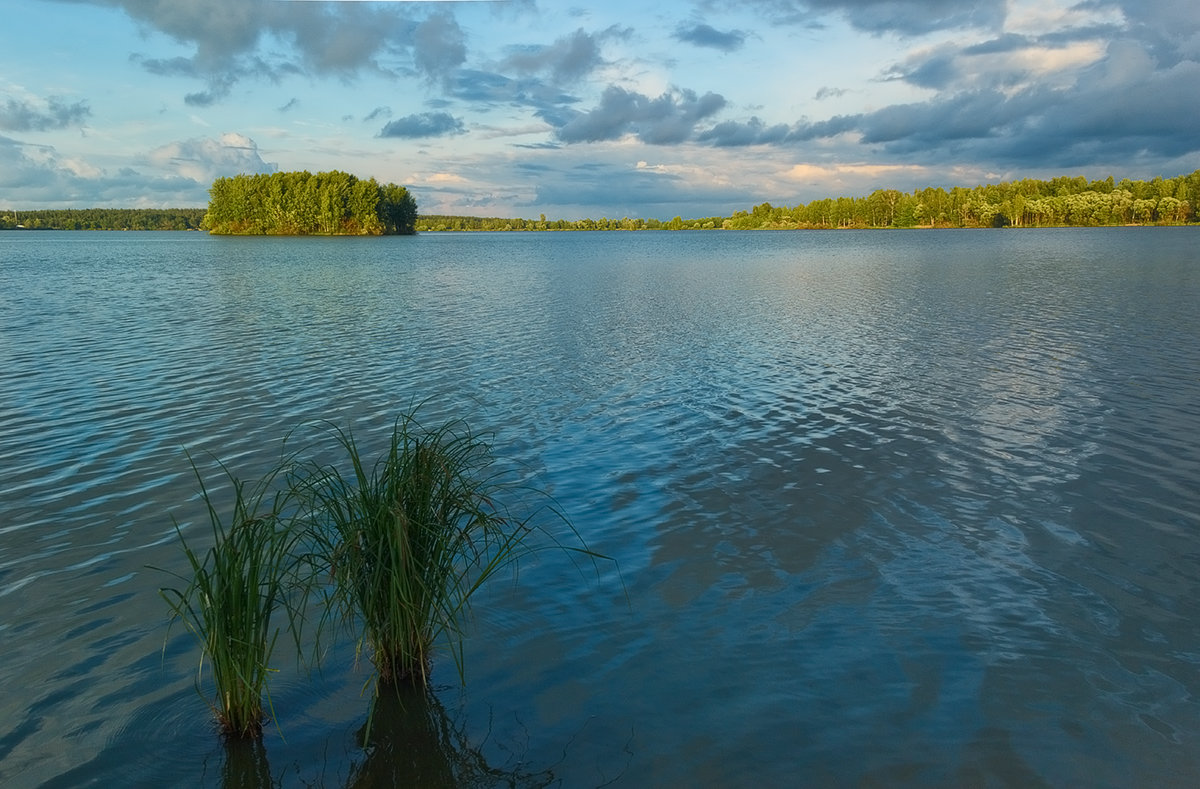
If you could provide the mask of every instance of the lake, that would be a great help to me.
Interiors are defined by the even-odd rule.
[[[231,238],[192,234],[0,232],[0,784],[7,786],[807,786],[1200,786],[1200,228],[1079,230],[454,234],[362,239]],[[187,567],[172,520],[200,547],[208,531],[187,452],[207,474],[216,460],[253,479],[279,458],[284,435],[323,419],[350,428],[373,456],[396,417],[417,402],[427,423],[459,416],[494,439],[496,457],[552,496],[590,547],[615,561],[577,567],[562,553],[546,552],[485,588],[465,643],[465,685],[448,654],[434,660],[432,692],[385,710],[365,741],[367,672],[347,638],[332,645],[321,672],[305,676],[281,641],[271,696],[278,719],[258,746],[224,746],[194,685],[199,650],[156,593]]]

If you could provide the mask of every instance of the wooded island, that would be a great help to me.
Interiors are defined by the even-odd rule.
[[[389,235],[414,233],[417,216],[417,203],[406,188],[392,183],[381,185],[373,178],[362,180],[348,173],[335,171],[312,174],[306,171],[218,177],[210,189],[210,201],[202,226],[214,235]]]

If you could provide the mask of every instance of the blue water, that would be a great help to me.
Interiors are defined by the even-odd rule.
[[[194,234],[0,233],[0,784],[206,786],[796,786],[800,785],[1193,786],[1200,782],[1200,232],[1192,227],[1082,230],[456,234],[374,239],[235,239]],[[204,525],[185,448],[210,472],[215,457],[250,478],[277,461],[285,433],[324,418],[353,428],[366,448],[378,447],[395,416],[419,401],[426,420],[459,417],[494,435],[496,455],[554,497],[590,547],[616,560],[577,568],[561,554],[547,553],[485,590],[467,639],[464,687],[448,654],[434,662],[434,692],[388,713],[369,743],[360,738],[368,701],[350,640],[334,644],[321,673],[306,677],[283,652],[272,694],[278,721],[258,749],[224,747],[193,684],[198,650],[155,593],[186,566],[171,520],[202,542]]]

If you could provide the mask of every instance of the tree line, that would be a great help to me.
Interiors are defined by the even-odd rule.
[[[406,188],[392,183],[381,185],[373,178],[362,180],[349,173],[334,171],[312,174],[306,171],[294,171],[217,178],[210,189],[210,202],[202,226],[213,234],[268,235],[373,235],[414,233],[417,216],[417,203]]]
[[[789,208],[762,203],[749,211],[738,211],[722,224],[725,228],[948,227],[1038,227],[1179,224],[1196,221],[1200,189],[1200,169],[1189,175],[1175,178],[1114,182],[1113,176],[1092,182],[1082,177],[1060,177],[1048,180],[1026,179],[967,188],[925,188],[906,193],[890,189],[876,190],[866,197],[825,199]]]
[[[1037,227],[1181,224],[1200,221],[1200,169],[1188,175],[1137,181],[1060,176],[1049,180],[1026,179],[966,188],[923,188],[910,193],[881,188],[865,196],[826,198],[790,207],[764,203],[726,217],[674,218],[667,221],[640,218],[560,220],[461,216],[417,214],[417,204],[405,187],[362,180],[343,172],[320,173],[296,172],[221,178],[213,183],[209,208],[157,209],[57,209],[30,211],[0,210],[0,230],[14,227],[78,230],[209,230],[215,233],[364,234],[454,231],[526,231],[861,228],[910,227]]]
[[[926,188],[907,193],[892,189],[879,189],[864,197],[825,198],[792,207],[771,205],[769,201],[727,217],[677,218],[665,222],[654,219],[592,219],[547,221],[544,215],[538,220],[431,215],[419,217],[416,229],[423,231],[478,230],[617,230],[882,228],[936,227],[941,228],[1102,226],[1140,224],[1181,224],[1200,221],[1200,169],[1189,175],[1140,181],[1107,179],[1090,181],[1082,177],[1059,177],[1048,180],[1027,179],[965,188]]]
[[[685,220],[678,216],[666,222],[657,219],[629,218],[616,219],[546,220],[544,213],[539,220],[517,218],[475,217],[448,215],[420,215],[415,228],[419,231],[437,232],[444,231],[527,231],[664,230],[721,228],[725,217],[711,217]]]
[[[205,213],[205,208],[128,209],[108,208],[88,208],[84,209],[48,209],[28,211],[0,210],[0,229],[104,230],[109,231],[131,230],[136,231],[161,230],[199,230]]]

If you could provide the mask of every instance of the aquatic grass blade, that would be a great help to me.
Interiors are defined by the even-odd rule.
[[[257,484],[249,488],[223,464],[218,464],[232,487],[233,499],[230,515],[224,518],[196,463],[188,455],[210,523],[213,545],[201,556],[189,544],[178,522],[174,525],[192,574],[183,587],[159,589],[175,620],[181,621],[202,647],[196,677],[197,690],[207,699],[225,734],[235,737],[259,737],[265,715],[263,700],[273,709],[269,692],[270,662],[282,627],[273,616],[281,607],[299,644],[298,606],[294,604],[293,551],[296,536],[287,519],[288,491],[270,489],[283,464]],[[203,692],[206,661],[212,680],[213,698]]]
[[[395,420],[383,455],[370,464],[351,431],[326,422],[322,426],[345,459],[343,466],[312,464],[296,467],[289,476],[308,525],[307,539],[331,585],[328,601],[340,624],[356,632],[356,655],[369,654],[379,684],[407,681],[426,685],[431,655],[437,643],[445,642],[463,679],[463,637],[473,595],[492,577],[509,567],[515,571],[520,558],[534,552],[532,516],[515,517],[503,502],[522,490],[496,473],[490,443],[458,419],[428,430],[418,422],[414,411]],[[575,549],[552,537],[552,546],[578,551],[594,560],[606,558],[583,547]],[[578,534],[556,507],[549,508],[582,544]]]

